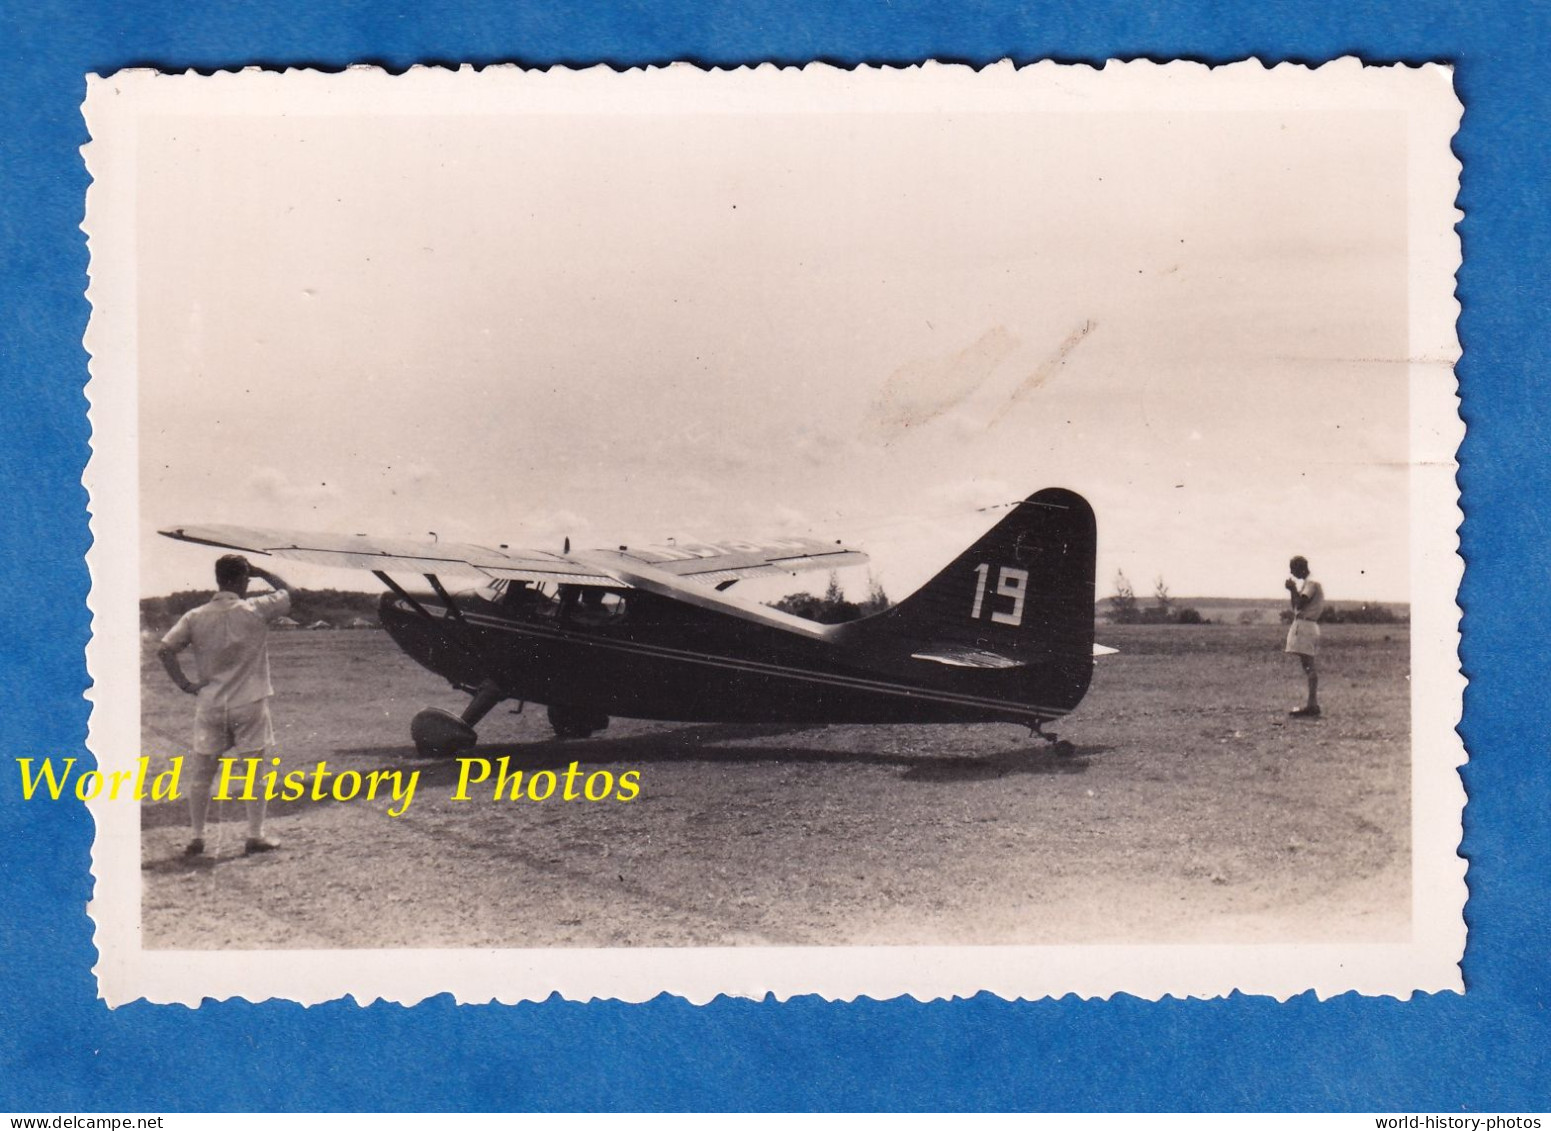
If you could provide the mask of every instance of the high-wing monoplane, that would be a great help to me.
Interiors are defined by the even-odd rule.
[[[657,545],[555,553],[476,545],[225,526],[180,526],[160,533],[183,541],[316,564],[370,570],[388,587],[379,604],[382,625],[409,656],[472,697],[460,715],[429,707],[413,718],[411,736],[423,756],[452,756],[477,744],[476,725],[503,700],[542,704],[558,737],[585,737],[606,727],[611,716],[688,722],[849,723],[1014,722],[1051,739],[1041,727],[1078,706],[1091,679],[1094,648],[1095,518],[1085,499],[1066,489],[1045,489],[1014,505],[1002,520],[917,591],[891,608],[844,624],[823,625],[741,597],[729,589],[748,577],[834,568],[866,562],[866,555],[836,543],[803,538]],[[430,592],[411,592],[393,574],[424,575]],[[453,592],[451,580],[478,585]]]

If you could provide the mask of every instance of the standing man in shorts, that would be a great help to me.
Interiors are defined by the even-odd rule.
[[[1284,584],[1289,592],[1293,617],[1286,641],[1285,652],[1298,655],[1307,680],[1308,695],[1305,707],[1288,712],[1293,718],[1318,718],[1322,712],[1317,700],[1318,677],[1316,661],[1320,638],[1319,620],[1325,608],[1325,598],[1321,584],[1311,578],[1307,558],[1296,556],[1289,561],[1290,576]]]
[[[268,624],[291,609],[290,586],[275,574],[253,566],[241,555],[227,554],[214,564],[218,591],[209,602],[186,613],[163,638],[158,654],[166,671],[183,692],[198,696],[195,712],[194,773],[188,801],[193,836],[184,854],[191,857],[204,853],[204,828],[219,759],[224,755],[239,759],[272,754],[275,744],[267,702],[272,695],[267,653]],[[247,803],[248,825],[245,854],[273,851],[278,845],[263,835],[266,800],[261,796]],[[197,678],[189,681],[177,654],[192,645]],[[274,592],[251,598],[245,596],[252,577],[268,582]]]

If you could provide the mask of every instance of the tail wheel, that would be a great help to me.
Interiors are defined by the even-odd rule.
[[[476,746],[477,736],[474,728],[457,716],[437,708],[427,708],[414,715],[411,726],[411,735],[418,753],[426,758],[450,758]]]
[[[606,714],[592,709],[558,704],[548,706],[547,716],[557,738],[566,739],[585,738],[608,727],[610,719]]]

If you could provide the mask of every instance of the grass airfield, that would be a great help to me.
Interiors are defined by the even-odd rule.
[[[1101,659],[1084,705],[1053,728],[1076,749],[1062,756],[1014,725],[770,727],[620,721],[588,741],[554,741],[541,708],[487,717],[475,755],[527,770],[640,772],[640,796],[633,801],[492,800],[489,782],[452,802],[459,766],[419,759],[408,739],[409,718],[424,705],[460,710],[465,698],[408,660],[381,631],[290,632],[271,635],[275,724],[284,768],[421,771],[415,798],[402,817],[386,816],[392,799],[271,803],[269,829],[282,851],[244,858],[244,803],[214,803],[206,857],[188,862],[185,804],[147,802],[141,807],[144,946],[176,949],[1403,941],[1410,933],[1409,633],[1405,626],[1326,625],[1321,659],[1323,720],[1289,720],[1304,683],[1278,625],[1099,626],[1098,640],[1122,651]],[[143,657],[142,738],[154,772],[185,750],[194,705],[162,673],[150,642]]]

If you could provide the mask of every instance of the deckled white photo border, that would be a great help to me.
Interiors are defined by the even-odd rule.
[[[828,66],[707,71],[689,65],[643,70],[415,69],[398,77],[368,66],[337,74],[297,71],[167,75],[141,70],[88,78],[86,163],[92,178],[83,226],[88,235],[91,458],[83,479],[90,496],[93,635],[86,652],[92,686],[88,745],[104,771],[133,767],[139,744],[136,150],[139,124],[148,117],[196,109],[203,115],[748,113],[1064,111],[1116,113],[1173,109],[1389,110],[1404,115],[1408,130],[1412,627],[1412,940],[1402,944],[431,950],[146,951],[141,938],[140,820],[136,805],[94,801],[93,900],[99,994],[112,1006],[136,1000],[197,1004],[205,998],[287,999],[309,1004],[347,996],[412,1003],[445,992],[464,1002],[599,998],[641,1002],[666,991],[700,1004],[720,994],[934,999],[990,992],[1009,999],[1061,996],[1215,997],[1238,991],[1284,998],[1313,989],[1321,998],[1348,991],[1405,998],[1415,991],[1463,990],[1465,863],[1458,853],[1464,792],[1456,769],[1466,758],[1458,733],[1464,682],[1459,666],[1457,449],[1464,435],[1454,383],[1459,165],[1449,145],[1462,114],[1447,66],[1368,67],[1348,58],[1319,67],[1134,62],[1108,65],[957,66],[845,70]]]

